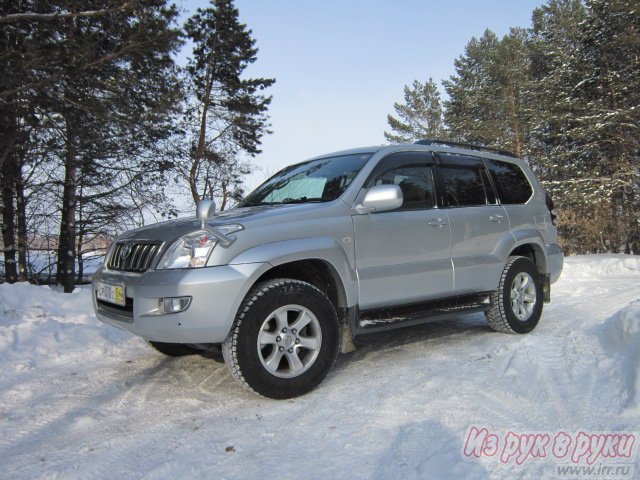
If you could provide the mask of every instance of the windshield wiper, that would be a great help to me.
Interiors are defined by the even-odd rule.
[[[243,206],[255,206],[276,205],[290,204],[311,203],[315,203],[324,202],[328,200],[318,197],[310,198],[304,197],[299,198],[287,198],[281,201],[271,202],[258,202],[249,204]]]
[[[324,199],[320,198],[314,198],[300,197],[302,198],[294,199],[286,199],[278,203],[283,204],[289,204],[308,203],[314,203],[326,201]]]

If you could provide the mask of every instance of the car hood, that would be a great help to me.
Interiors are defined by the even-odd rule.
[[[288,221],[296,217],[304,218],[315,212],[325,208],[328,203],[310,203],[306,204],[276,205],[235,208],[217,214],[206,222],[207,226],[213,227],[228,224],[241,223],[248,229],[251,225],[267,223],[271,224]],[[186,217],[149,225],[125,232],[116,240],[147,240],[167,242],[171,242],[184,235],[195,231],[201,228],[200,221],[193,217]]]

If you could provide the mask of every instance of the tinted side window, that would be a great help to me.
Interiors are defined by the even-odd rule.
[[[444,199],[448,206],[454,207],[461,206],[468,206],[487,205],[488,201],[480,168],[475,167],[455,166],[448,165],[439,167],[440,175],[442,179],[444,190]],[[490,192],[490,185],[487,186]]]
[[[432,167],[425,165],[405,165],[388,170],[373,180],[373,185],[392,184],[398,185],[402,191],[403,195],[403,204],[401,209],[405,210],[412,209],[422,209],[433,208],[435,205],[435,191],[432,171]]]
[[[530,198],[533,192],[531,187],[524,173],[518,165],[510,163],[493,160],[487,160],[486,162],[496,186],[501,203],[506,204],[523,204]]]

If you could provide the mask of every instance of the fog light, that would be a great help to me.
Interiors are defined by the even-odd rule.
[[[185,310],[189,307],[191,300],[191,296],[184,296],[182,297],[165,297],[161,299],[162,309],[164,313],[177,313],[181,312]]]

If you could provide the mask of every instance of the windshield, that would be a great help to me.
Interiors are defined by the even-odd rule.
[[[276,174],[260,186],[239,203],[237,207],[314,202],[325,202],[337,199],[346,189],[371,156],[373,154],[367,153],[324,158],[310,161],[288,167]]]

